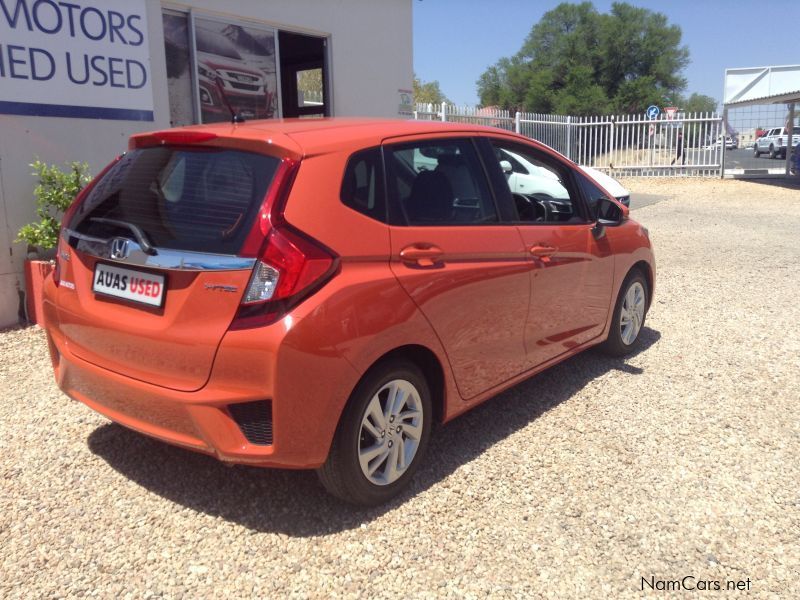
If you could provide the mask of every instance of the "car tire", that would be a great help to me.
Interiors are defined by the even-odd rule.
[[[614,356],[624,356],[634,351],[639,343],[649,303],[649,288],[643,273],[637,269],[630,272],[622,284],[615,306],[608,337],[602,348],[605,353]]]
[[[776,157],[776,153],[774,147],[775,146],[771,144],[769,148],[769,152],[768,155],[770,159],[774,159]]]
[[[409,483],[423,459],[429,440],[433,416],[430,387],[419,367],[410,362],[401,360],[383,363],[369,371],[355,388],[342,415],[326,463],[316,471],[320,480],[331,494],[349,503],[366,506],[384,503],[401,492]]]
[[[754,151],[753,153],[755,158],[759,158],[761,154],[758,148],[757,144],[754,144]]]

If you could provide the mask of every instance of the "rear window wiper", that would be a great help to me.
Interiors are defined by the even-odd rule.
[[[142,251],[149,255],[156,255],[157,253],[156,249],[150,243],[142,230],[134,224],[124,221],[113,219],[94,217],[89,221],[125,228],[132,232]]]

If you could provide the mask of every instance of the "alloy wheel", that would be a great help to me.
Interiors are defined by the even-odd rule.
[[[629,345],[633,344],[637,337],[644,321],[645,305],[645,291],[643,286],[639,281],[635,281],[628,289],[625,296],[621,307],[620,330],[621,338],[624,344]]]
[[[363,475],[372,483],[378,485],[388,485],[398,480],[406,471],[416,456],[419,447],[423,429],[423,414],[422,403],[418,390],[408,380],[396,379],[386,383],[374,395],[368,404],[361,421],[358,452],[359,462]]]

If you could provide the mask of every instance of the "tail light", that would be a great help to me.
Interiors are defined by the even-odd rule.
[[[316,291],[333,276],[338,268],[338,257],[331,251],[287,223],[282,215],[300,163],[286,158],[277,171],[274,182],[263,204],[260,216],[244,245],[242,254],[248,257],[256,246],[260,247],[255,256],[257,260],[239,308],[230,328],[236,330],[268,325],[278,320],[301,301]]]

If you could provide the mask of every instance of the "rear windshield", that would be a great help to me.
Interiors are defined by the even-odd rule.
[[[279,158],[231,150],[200,148],[195,149],[159,147],[131,151],[122,157],[93,188],[69,224],[70,229],[100,238],[123,237],[135,239],[128,224],[140,228],[149,242],[154,247],[222,254],[238,254],[279,163]],[[118,221],[112,225],[103,219]]]

